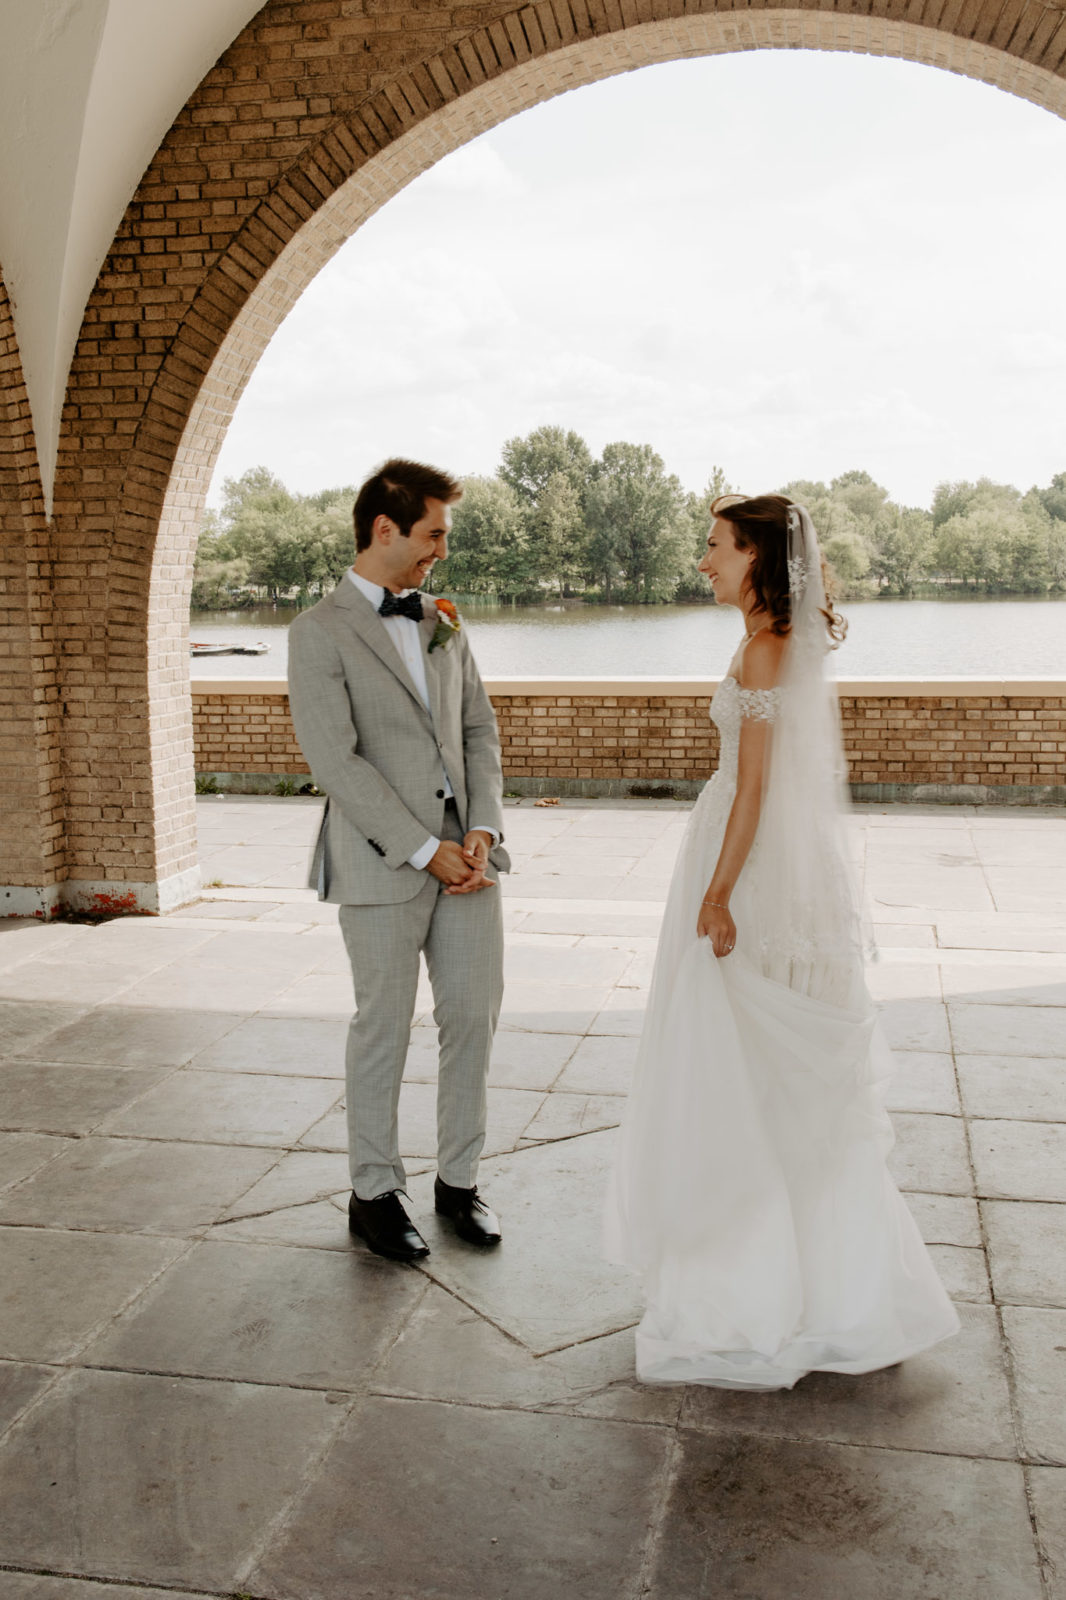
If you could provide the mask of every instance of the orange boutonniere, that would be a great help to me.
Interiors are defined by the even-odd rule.
[[[460,631],[461,623],[455,604],[449,599],[442,597],[434,597],[434,604],[437,615],[437,623],[428,647],[429,653],[440,647],[446,649],[451,642],[453,636]]]

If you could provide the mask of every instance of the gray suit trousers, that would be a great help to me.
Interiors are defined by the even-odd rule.
[[[357,1010],[350,1026],[346,1052],[346,1100],[352,1190],[364,1201],[405,1186],[406,1174],[399,1152],[398,1105],[416,997],[420,954],[424,952],[434,996],[434,1015],[439,1031],[437,1111],[438,1171],[445,1183],[462,1188],[473,1187],[485,1136],[488,1068],[503,992],[503,936],[501,894],[495,869],[489,868],[496,887],[465,895],[449,895],[431,874],[414,898],[395,904],[341,905],[338,917],[351,963]],[[462,832],[452,813],[446,813],[441,836],[461,842]]]

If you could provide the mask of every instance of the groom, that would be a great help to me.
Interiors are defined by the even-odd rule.
[[[437,561],[447,558],[452,505],[463,493],[457,481],[431,467],[393,458],[363,484],[354,505],[356,560],[333,593],[295,619],[289,631],[289,692],[294,728],[317,785],[328,797],[312,868],[312,887],[335,904],[351,965],[357,1006],[346,1049],[346,1095],[351,1183],[349,1225],[377,1254],[408,1263],[429,1253],[400,1200],[406,1174],[399,1153],[397,1112],[422,953],[427,961],[439,1031],[437,1211],[470,1243],[489,1247],[501,1241],[499,1222],[478,1195],[475,1175],[485,1135],[487,1071],[502,994],[503,932],[497,872],[510,866],[502,848],[502,774],[496,720],[458,619],[418,593]]]

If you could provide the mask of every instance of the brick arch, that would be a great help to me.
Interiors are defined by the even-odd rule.
[[[56,488],[55,551],[60,574],[87,562],[98,604],[86,610],[85,594],[55,593],[58,624],[79,617],[77,664],[65,671],[66,738],[91,753],[68,778],[67,874],[87,892],[127,884],[137,901],[152,909],[185,898],[196,882],[185,622],[195,535],[215,456],[242,389],[272,333],[317,271],[366,218],[439,157],[517,112],[570,88],[653,62],[756,48],[816,48],[893,55],[974,76],[1066,116],[1066,11],[1060,1],[1005,0],[1001,8],[981,0],[864,0],[803,10],[771,7],[737,10],[706,0],[544,0],[520,7],[501,0],[453,6],[364,6],[361,0],[269,0],[185,106],[141,182],[90,301],[70,379]]]

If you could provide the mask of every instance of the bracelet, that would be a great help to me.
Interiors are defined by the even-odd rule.
[[[710,905],[720,909],[729,909],[728,904],[713,901],[705,898],[701,902],[701,904]]]

